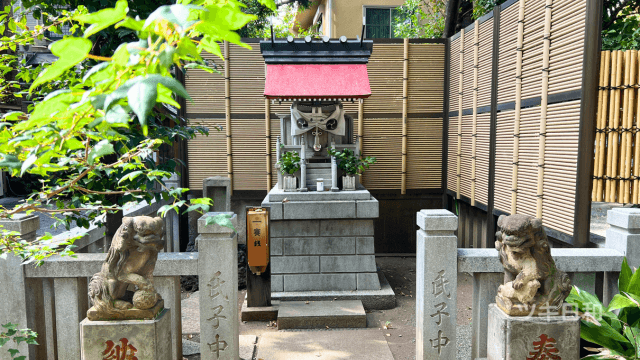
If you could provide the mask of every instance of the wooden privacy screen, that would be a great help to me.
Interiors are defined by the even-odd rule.
[[[378,160],[363,177],[362,182],[370,189],[442,189],[443,105],[444,97],[446,40],[411,40],[405,45],[402,39],[374,39],[374,49],[368,67],[372,96],[361,103],[344,103],[347,113],[354,118],[354,137],[361,136],[363,156],[375,156]],[[217,175],[230,176],[234,190],[269,190],[277,181],[275,167],[276,138],[280,133],[280,121],[276,114],[289,113],[290,102],[268,103],[264,98],[265,65],[256,39],[244,40],[252,46],[251,50],[231,44],[225,46],[229,54],[225,61],[205,53],[205,58],[216,63],[220,71],[228,76],[207,73],[201,70],[188,70],[185,76],[185,87],[194,100],[186,104],[186,117],[193,123],[202,124],[210,129],[210,136],[199,136],[188,143],[189,186],[195,190],[201,189],[203,178]],[[403,109],[403,74],[405,46],[408,54],[406,89],[406,105]],[[403,127],[406,132],[406,176],[402,176],[403,153],[402,149]],[[225,105],[225,87],[228,88],[229,105]],[[363,122],[359,123],[359,107],[362,111]],[[230,119],[228,128],[226,120],[227,113]],[[229,71],[223,71],[226,63]],[[227,149],[227,139],[231,145]],[[216,127],[224,129],[217,132]]]
[[[580,140],[579,135],[582,91],[583,59],[587,0],[510,0],[452,37],[450,43],[449,119],[448,168],[447,187],[450,195],[493,214],[523,214],[540,217],[552,236],[571,243],[573,239],[576,195],[576,179]],[[492,77],[496,77],[496,89],[492,87]],[[493,120],[496,134],[490,134]],[[489,166],[491,157],[495,159],[493,167]],[[488,183],[493,176],[493,187]],[[628,140],[627,147],[634,141]]]
[[[640,200],[640,136],[638,132],[640,125],[640,94],[638,93],[640,72],[640,58],[637,50],[625,51],[602,51],[601,56],[600,81],[598,105],[594,171],[592,201],[598,201],[639,204]]]

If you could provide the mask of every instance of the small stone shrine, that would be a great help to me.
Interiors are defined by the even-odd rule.
[[[343,298],[363,300],[365,307],[384,308],[396,306],[392,289],[377,270],[374,254],[374,219],[378,218],[379,202],[357,181],[353,184],[342,178],[336,159],[327,150],[331,148],[338,151],[351,150],[356,156],[360,156],[360,147],[355,135],[353,117],[346,113],[345,103],[358,101],[371,95],[366,65],[373,49],[373,41],[342,38],[296,39],[290,36],[286,39],[273,39],[261,41],[260,46],[266,65],[265,97],[273,102],[291,101],[290,112],[276,115],[280,118],[280,134],[276,140],[277,159],[298,159],[286,176],[278,170],[278,183],[262,202],[262,206],[270,207],[271,241],[271,278],[272,298],[278,300],[313,300]],[[300,158],[291,157],[292,153]]]
[[[563,303],[571,289],[571,282],[568,275],[557,268],[551,254],[547,237],[540,219],[528,216],[515,214],[510,216],[500,216],[498,220],[499,230],[496,234],[497,239],[495,245],[505,271],[504,284],[499,286],[495,304],[489,304],[487,356],[489,360],[526,359],[554,359],[575,360],[579,359],[580,318],[571,311],[571,307]]]
[[[154,287],[153,274],[159,251],[163,249],[164,222],[161,218],[139,217],[124,217],[122,224],[117,230],[100,272],[94,275],[89,284],[89,295],[92,305],[87,314],[87,318],[80,323],[81,351],[83,360],[110,358],[127,359],[131,358],[168,360],[171,356],[171,322],[168,309],[164,309],[164,302]]]

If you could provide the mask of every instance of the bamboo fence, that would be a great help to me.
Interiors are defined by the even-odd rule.
[[[625,51],[601,51],[601,60],[594,162],[592,201],[597,201],[640,204],[640,136],[638,132],[640,128],[640,96],[639,92],[640,74],[640,58],[637,50]]]
[[[361,180],[370,189],[382,189],[397,190],[401,193],[416,189],[442,189],[443,105],[444,100],[445,48],[444,41],[386,40],[374,40],[374,48],[368,67],[372,96],[364,100],[344,103],[346,113],[353,118],[353,136],[360,140],[361,153],[365,156],[375,156],[378,162],[367,171]],[[275,155],[276,137],[280,135],[280,120],[277,114],[288,114],[290,102],[271,102],[264,99],[265,64],[256,40],[250,40],[251,50],[232,44],[224,44],[225,61],[205,53],[204,58],[216,63],[223,76],[194,69],[187,70],[184,85],[194,101],[186,104],[186,116],[192,124],[207,126],[210,130],[210,136],[199,136],[188,142],[187,158],[189,170],[189,187],[199,189],[204,178],[225,174],[231,178],[233,190],[270,190],[276,183]]]
[[[447,189],[454,198],[461,199],[471,205],[487,211],[492,201],[494,214],[525,214],[541,218],[546,225],[569,237],[573,235],[581,100],[584,29],[586,18],[586,0],[511,0],[495,9],[499,16],[489,15],[479,19],[451,38],[450,55],[450,69],[459,69],[459,73],[451,70],[449,98],[449,133]],[[631,154],[632,139],[628,136],[624,141],[625,151]],[[495,160],[494,169],[489,168],[488,161],[481,163],[492,156]],[[490,134],[490,123],[495,120],[495,134]],[[493,176],[493,193],[489,193],[489,180]],[[629,128],[630,115],[621,114]],[[496,92],[495,104],[491,103],[491,90]],[[634,163],[623,162],[623,167],[628,170]],[[495,144],[490,144],[489,137],[495,135]],[[626,182],[630,189],[633,182],[634,178]],[[491,87],[495,77],[496,89]],[[494,54],[494,41],[498,42]],[[491,68],[494,60],[497,68]]]

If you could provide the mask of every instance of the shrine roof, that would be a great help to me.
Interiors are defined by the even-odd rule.
[[[290,37],[286,39],[280,39],[264,40],[260,42],[260,49],[266,64],[344,64],[348,63],[353,64],[366,64],[373,50],[373,40],[346,39],[344,36],[340,39],[330,39],[327,37],[320,39],[313,39],[309,36],[304,39],[296,39]]]
[[[343,99],[366,98],[372,95],[367,72],[366,64],[267,64],[264,96],[270,99],[293,100],[324,99]]]

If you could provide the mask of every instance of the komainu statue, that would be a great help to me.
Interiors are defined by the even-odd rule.
[[[112,320],[153,319],[163,309],[164,303],[162,299],[155,289],[153,279],[153,273],[157,259],[158,252],[163,249],[163,242],[164,224],[162,219],[145,216],[124,217],[122,224],[118,229],[114,237],[101,271],[93,276],[89,284],[89,296],[93,305],[87,313],[88,319],[93,321],[100,320]]]
[[[564,301],[569,294],[571,289],[570,279],[566,273],[557,269],[551,255],[547,237],[543,228],[541,219],[517,214],[509,216],[500,216],[498,220],[499,230],[496,234],[497,240],[494,245],[499,252],[500,260],[505,270],[505,283],[499,287],[496,299],[497,306],[509,315],[516,316],[537,315],[541,313],[556,313],[561,310]]]

